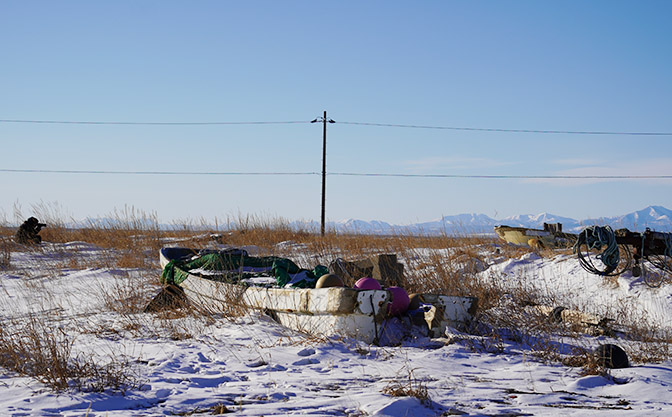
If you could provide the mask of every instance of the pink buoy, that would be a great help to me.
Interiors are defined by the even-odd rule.
[[[361,278],[354,284],[354,288],[358,289],[369,290],[381,290],[382,288],[378,281],[373,278],[367,277],[363,277],[365,278]]]
[[[409,296],[403,288],[394,286],[385,289],[391,293],[392,300],[388,307],[388,314],[392,316],[398,315],[406,312],[409,306],[410,301]]]

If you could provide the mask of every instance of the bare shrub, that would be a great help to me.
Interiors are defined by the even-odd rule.
[[[120,268],[130,269],[139,268],[146,268],[152,265],[148,265],[148,261],[147,257],[144,252],[144,251],[136,249],[137,250],[125,250],[121,252],[116,259],[115,265]]]
[[[77,241],[83,241],[101,248],[118,251],[109,255],[107,261],[108,267],[135,268],[147,268],[155,265],[156,261],[147,257],[147,253],[156,254],[162,245],[163,233],[160,229],[155,215],[144,213],[133,208],[126,207],[123,211],[115,211],[103,220],[88,220],[86,224],[75,228],[66,227],[64,222],[53,218],[46,229],[41,232],[44,242],[63,243]]]
[[[16,321],[10,325],[4,324],[0,331],[0,366],[26,376],[33,378],[58,391],[69,389],[99,392],[109,389],[123,392],[141,385],[139,379],[131,373],[130,362],[114,358],[106,364],[100,365],[95,357],[82,354],[73,355],[74,338],[61,329],[47,326],[42,318],[32,314],[21,322]]]
[[[632,362],[639,363],[659,363],[668,360],[672,357],[672,337],[668,336],[658,339],[652,340],[642,343],[630,344],[630,358]]]
[[[5,269],[9,268],[11,263],[11,251],[12,247],[11,242],[8,238],[0,237],[0,268]]]
[[[157,278],[152,274],[147,272],[136,274],[127,274],[117,277],[112,284],[100,288],[100,295],[105,305],[108,309],[117,313],[123,316],[127,316],[143,312],[145,308],[150,301],[152,296],[160,286]]]
[[[428,391],[427,384],[422,381],[420,381],[415,377],[413,369],[407,369],[407,375],[403,378],[395,379],[382,389],[382,393],[395,397],[412,397],[416,398],[426,405],[429,405],[431,400]]]
[[[594,355],[590,349],[575,349],[574,354],[560,358],[561,363],[566,366],[577,367],[582,368],[580,374],[584,376],[591,375],[597,375],[608,376],[608,370],[595,354]]]

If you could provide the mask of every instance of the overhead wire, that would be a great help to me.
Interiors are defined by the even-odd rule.
[[[330,123],[350,125],[401,128],[464,131],[510,133],[562,134],[583,135],[614,135],[637,136],[672,136],[672,132],[648,132],[626,131],[591,131],[569,130],[529,129],[517,129],[474,127],[444,126],[364,122],[350,121],[334,121],[330,119]],[[0,119],[0,123],[41,124],[62,124],[85,125],[136,125],[159,126],[193,126],[216,125],[263,125],[286,124],[310,124],[318,119],[311,121],[305,120],[283,121],[236,121],[168,122],[146,121],[98,121],[76,120],[46,120],[24,119]]]
[[[327,175],[344,176],[359,176],[382,177],[402,177],[435,178],[453,178],[496,179],[672,179],[672,175],[470,175],[448,174],[411,174],[389,173],[358,173],[332,172]]]
[[[121,175],[188,175],[186,176],[198,175],[209,176],[207,175],[218,176],[275,176],[279,175],[286,176],[320,175],[318,172],[214,172],[166,171],[129,171],[107,170],[61,170],[39,169],[0,169],[0,172],[15,173],[40,173],[63,174],[98,174]]]
[[[483,179],[543,179],[552,180],[591,179],[672,179],[672,175],[480,175],[434,174],[383,173],[338,172],[329,172],[328,176],[389,177],[425,178],[460,178]],[[334,121],[330,119],[330,123],[365,126],[441,130],[517,133],[593,135],[663,136],[672,136],[672,132],[644,132],[598,131],[546,130],[440,126],[343,121]],[[160,126],[239,125],[309,124],[313,121],[221,121],[187,122],[115,121],[56,120],[0,119],[0,123],[49,124],[98,125],[137,125]],[[89,174],[138,175],[191,175],[252,176],[275,175],[293,176],[310,175],[321,175],[317,172],[192,172],[170,171],[129,171],[95,170],[57,170],[35,169],[0,169],[0,172],[21,173]]]
[[[552,180],[585,179],[672,179],[672,175],[470,175],[448,174],[415,174],[393,173],[368,173],[346,172],[328,172],[328,176],[378,177],[437,178],[496,179],[548,179]],[[273,175],[292,176],[303,176],[322,175],[318,172],[227,172],[205,171],[131,171],[109,170],[62,170],[40,169],[14,169],[0,168],[0,172],[13,173],[41,173],[64,174],[99,174],[122,175],[186,175],[191,176],[196,175],[209,176],[269,176]]]
[[[64,124],[87,125],[139,125],[162,126],[187,126],[210,125],[261,125],[284,124],[297,124],[310,123],[310,121],[221,121],[199,122],[146,122],[140,121],[136,122],[130,121],[76,121],[50,120],[34,120],[12,119],[0,119],[0,123],[12,123],[35,124]]]
[[[550,134],[563,134],[586,135],[616,135],[639,136],[672,136],[672,132],[634,132],[612,131],[584,131],[562,130],[547,130],[525,129],[515,129],[493,128],[469,127],[441,126],[421,125],[396,124],[363,122],[336,121],[335,123],[340,124],[366,126],[403,128],[444,130],[465,131],[499,132],[502,133],[527,133]]]

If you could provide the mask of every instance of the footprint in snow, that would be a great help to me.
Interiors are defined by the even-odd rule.
[[[190,378],[191,386],[202,388],[212,388],[217,387],[224,383],[232,381],[231,377],[224,376],[214,378],[210,378],[194,377]]]
[[[281,365],[277,364],[276,365],[268,366],[267,370],[270,371],[279,371],[283,372],[287,370],[287,368]]]
[[[315,354],[315,349],[311,348],[305,348],[298,352],[297,355],[303,357],[311,356],[311,355]]]
[[[262,359],[255,359],[257,360],[248,361],[250,362],[246,363],[246,366],[250,368],[257,368],[263,366],[267,364],[267,362]]]
[[[173,390],[167,389],[158,389],[155,394],[156,398],[163,398],[167,397],[173,393]]]
[[[196,373],[201,369],[198,367],[194,367],[190,365],[186,365],[177,369],[177,372],[185,373],[190,374]]]
[[[303,358],[305,359],[301,359],[293,363],[292,365],[297,366],[307,365],[316,364],[320,362],[316,359],[312,358]]]

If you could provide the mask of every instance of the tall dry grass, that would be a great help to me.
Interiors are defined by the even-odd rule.
[[[136,272],[120,279],[100,293],[107,309],[122,319],[106,328],[92,326],[88,331],[101,334],[112,331],[122,334],[163,337],[179,340],[192,337],[214,320],[221,318],[235,319],[248,313],[232,293],[229,302],[219,311],[203,311],[193,306],[175,311],[164,312],[151,317],[143,313],[143,308],[159,290],[158,249],[167,244],[198,248],[231,247],[253,247],[258,255],[272,255],[285,256],[304,263],[302,267],[311,267],[318,263],[327,265],[335,259],[354,260],[367,258],[377,254],[394,253],[405,266],[405,287],[408,292],[435,293],[478,297],[480,314],[472,332],[481,342],[471,344],[476,349],[492,350],[502,349],[506,340],[524,344],[542,358],[557,361],[565,360],[568,354],[566,346],[558,342],[558,335],[580,347],[585,337],[579,330],[568,325],[550,322],[547,315],[534,313],[527,307],[537,305],[560,305],[567,302],[549,289],[506,283],[496,278],[484,279],[484,272],[492,262],[519,258],[535,250],[503,244],[494,238],[464,236],[369,235],[329,231],[323,236],[308,230],[297,229],[284,220],[244,216],[225,222],[184,222],[168,228],[161,227],[156,216],[126,208],[105,217],[106,221],[91,221],[77,228],[66,227],[67,222],[50,213],[44,217],[50,226],[41,232],[45,244],[81,241],[98,247],[103,255],[92,258],[75,250],[63,249],[62,263],[41,268],[52,268],[51,274],[58,274],[58,268],[83,269],[94,267]],[[643,318],[630,317],[631,326],[628,331],[634,341],[628,345],[632,361],[648,362],[669,359],[672,335],[662,333]],[[11,251],[32,250],[39,252],[39,248],[12,248],[8,251],[0,248],[0,259],[9,265]],[[15,228],[0,228],[0,235],[10,239]],[[537,250],[541,256],[554,256],[563,251]],[[628,317],[628,306],[620,306],[619,317]],[[591,348],[586,346],[573,356],[580,357]],[[586,359],[583,364],[594,365]],[[60,355],[52,355],[54,361]]]
[[[92,354],[75,354],[73,348],[76,336],[68,333],[60,327],[52,324],[41,315],[32,313],[21,319],[14,318],[3,320],[0,330],[0,366],[21,375],[30,376],[57,391],[69,389],[98,392],[109,390],[124,392],[142,385],[140,378],[135,375],[131,362],[123,358],[113,357],[104,363],[100,363],[100,358]]]
[[[0,235],[0,269],[9,269],[11,262],[11,255],[12,247],[11,240]]]

